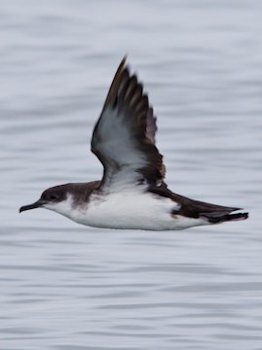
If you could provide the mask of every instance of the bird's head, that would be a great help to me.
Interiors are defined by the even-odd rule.
[[[68,184],[64,184],[66,185],[62,185],[49,188],[44,191],[41,196],[40,199],[33,203],[28,205],[22,206],[19,210],[20,213],[27,210],[38,208],[44,208],[55,211],[61,214],[66,215],[68,210],[70,210],[71,206],[70,194],[68,186]]]

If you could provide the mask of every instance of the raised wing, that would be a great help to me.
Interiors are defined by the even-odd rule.
[[[153,108],[149,105],[148,96],[144,93],[142,84],[138,82],[136,75],[130,75],[129,69],[126,65],[125,57],[121,62],[114,77],[106,99],[100,116],[95,126],[91,143],[92,151],[99,159],[103,165],[104,171],[100,189],[104,190],[114,184],[114,186],[123,185],[133,185],[138,182],[145,182],[151,185],[157,185],[162,183],[165,173],[165,168],[163,163],[162,156],[155,145],[156,123],[156,119],[153,113]]]

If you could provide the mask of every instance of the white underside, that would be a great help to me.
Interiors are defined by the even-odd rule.
[[[179,230],[188,228],[194,226],[205,225],[209,223],[204,219],[199,219],[187,218],[180,215],[171,215],[172,210],[179,209],[179,205],[168,198],[161,197],[152,194],[139,191],[134,191],[126,190],[115,193],[111,193],[107,195],[92,195],[87,204],[83,206],[75,207],[72,205],[73,201],[69,196],[66,201],[53,205],[47,205],[46,208],[57,212],[65,216],[78,223],[85,225],[104,228],[125,229],[158,230]]]

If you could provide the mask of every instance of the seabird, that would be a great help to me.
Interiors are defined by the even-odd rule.
[[[211,225],[231,221],[244,220],[248,218],[248,213],[231,213],[240,210],[240,208],[228,207],[191,199],[175,193],[170,190],[165,182],[165,166],[163,162],[163,158],[155,144],[155,138],[157,129],[155,116],[147,95],[143,90],[143,86],[135,74],[131,74],[127,65],[125,57],[121,62],[114,77],[99,118],[94,128],[91,143],[91,149],[103,165],[103,175],[101,180],[84,183],[70,183],[48,188],[35,203],[20,207],[20,212],[36,208],[45,208],[59,213],[80,224],[103,228],[154,230],[176,230],[203,225]]]

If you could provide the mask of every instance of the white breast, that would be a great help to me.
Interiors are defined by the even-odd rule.
[[[172,210],[179,209],[180,206],[171,200],[148,193],[127,190],[116,193],[111,193],[105,196],[99,195],[92,195],[86,207],[76,208],[72,211],[69,217],[76,222],[86,225],[105,228],[130,229],[155,230],[168,230],[183,229],[192,226],[204,224],[203,220],[186,218],[179,216],[175,217],[171,215]]]

